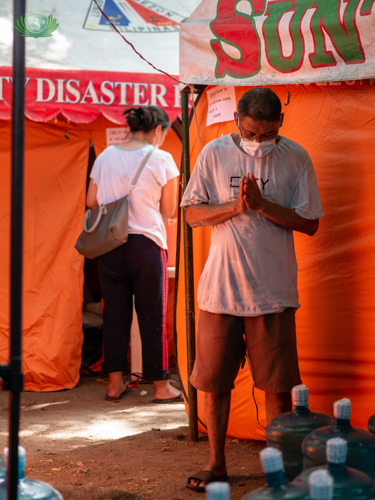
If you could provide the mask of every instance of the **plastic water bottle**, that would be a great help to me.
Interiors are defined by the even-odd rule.
[[[267,486],[255,490],[242,497],[242,500],[263,500],[268,499],[289,500],[301,500],[308,499],[308,489],[307,485],[293,485],[286,482],[283,460],[281,451],[275,448],[268,447],[260,452],[260,458],[263,470],[266,476]]]
[[[267,425],[265,433],[267,441],[267,445],[277,448],[283,453],[285,470],[285,475],[288,480],[293,479],[302,472],[303,466],[302,443],[304,438],[310,434],[315,429],[325,426],[332,425],[332,420],[329,416],[322,413],[314,412],[310,411],[308,406],[309,390],[305,385],[299,385],[292,388],[293,411],[289,413],[285,413],[277,416]]]
[[[375,414],[371,416],[370,415],[368,422],[368,430],[374,434],[375,434]]]
[[[327,441],[326,451],[328,465],[305,470],[294,480],[292,484],[307,484],[312,473],[318,470],[328,470],[334,481],[334,498],[339,499],[356,500],[375,499],[375,490],[374,483],[368,475],[352,468],[346,467],[347,447],[347,441],[342,438],[332,438]]]
[[[40,481],[28,479],[24,477],[25,464],[26,460],[26,450],[20,446],[18,448],[18,500],[64,500],[60,493],[47,483]],[[6,500],[7,496],[7,480],[3,478],[0,482],[0,500]],[[4,448],[4,453],[5,461],[8,462],[8,448]]]
[[[4,462],[2,457],[0,454],[0,479],[2,479],[6,477],[6,470]]]
[[[347,466],[361,471],[369,475],[372,480],[375,481],[375,436],[369,432],[363,429],[352,427],[350,422],[351,410],[351,403],[349,399],[342,399],[334,403],[334,414],[335,420],[333,426],[323,427],[314,431],[308,436],[304,440],[302,444],[303,460],[304,469],[325,465],[326,461],[326,444],[328,440],[334,437],[343,437],[347,442],[347,458],[346,462]]]
[[[205,488],[206,500],[230,500],[230,484],[227,482],[220,482],[218,481],[207,484]]]
[[[312,500],[332,500],[334,493],[334,482],[332,477],[327,470],[316,470],[310,475],[309,480],[309,498]]]

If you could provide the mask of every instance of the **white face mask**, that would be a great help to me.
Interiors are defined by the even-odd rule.
[[[251,156],[256,157],[261,157],[265,156],[271,152],[276,146],[276,138],[269,140],[260,142],[256,142],[255,140],[245,140],[241,137],[240,145],[244,152]]]
[[[276,137],[272,139],[260,142],[257,142],[253,139],[248,138],[244,139],[241,134],[239,126],[236,119],[236,124],[238,129],[238,133],[240,138],[240,145],[244,152],[251,156],[256,157],[261,157],[265,156],[271,152],[276,146]],[[280,119],[279,126],[281,126],[281,117]]]

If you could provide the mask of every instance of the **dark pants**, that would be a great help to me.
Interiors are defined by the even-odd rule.
[[[105,373],[120,371],[126,371],[128,367],[127,357],[133,312],[133,294],[135,298],[135,308],[137,313],[142,344],[143,374],[144,379],[155,381],[170,379],[166,325],[168,290],[168,279],[167,252],[150,239],[142,235],[130,234],[126,243],[99,258],[99,275],[103,301],[104,339],[104,361],[101,366]]]

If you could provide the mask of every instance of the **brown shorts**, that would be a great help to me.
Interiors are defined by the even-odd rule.
[[[287,308],[283,312],[253,317],[245,317],[211,313],[206,311],[200,311],[197,333],[197,354],[191,378],[191,382],[194,387],[204,392],[217,393],[231,391],[234,387],[234,382],[246,352],[250,362],[255,387],[268,393],[281,393],[290,391],[295,385],[301,384],[296,345],[295,318],[295,309]]]

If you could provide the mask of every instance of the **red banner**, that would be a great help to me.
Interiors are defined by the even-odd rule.
[[[25,115],[33,121],[44,122],[54,118],[60,113],[72,122],[81,123],[89,123],[102,114],[114,123],[123,124],[125,120],[122,116],[124,109],[148,105],[158,105],[166,111],[173,122],[180,113],[180,93],[178,83],[165,75],[159,74],[127,73],[92,71],[58,70],[50,69],[26,68],[25,91],[26,102],[25,107]],[[12,67],[0,67],[0,119],[11,119],[12,82]]]

